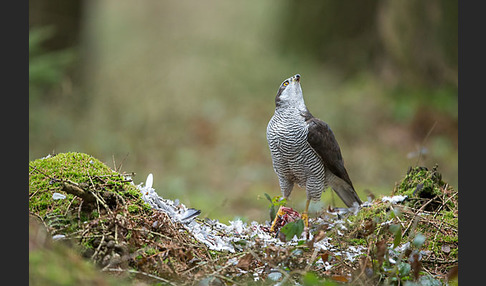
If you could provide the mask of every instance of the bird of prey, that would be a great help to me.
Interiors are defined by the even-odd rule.
[[[305,105],[300,82],[301,76],[297,74],[283,81],[278,90],[275,100],[275,112],[268,124],[266,134],[274,170],[278,176],[280,188],[284,199],[289,197],[295,183],[306,189],[307,200],[305,210],[302,214],[306,229],[308,227],[308,209],[310,202],[320,200],[322,192],[326,187],[331,187],[348,207],[362,204],[354,188],[345,168],[340,148],[328,124],[312,115]],[[270,229],[274,231],[275,223],[280,214],[280,209]]]

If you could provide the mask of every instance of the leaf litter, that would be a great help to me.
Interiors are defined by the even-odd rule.
[[[52,207],[44,214],[39,211],[39,206],[29,203],[30,213],[43,221],[49,232],[60,241],[69,240],[83,246],[83,256],[93,261],[103,271],[114,275],[149,283],[157,282],[172,285],[199,285],[278,284],[301,285],[313,280],[313,284],[326,283],[348,283],[356,285],[418,283],[423,280],[434,282],[457,278],[457,225],[457,192],[443,182],[439,187],[441,196],[432,192],[436,186],[409,175],[415,171],[410,169],[401,185],[408,188],[395,187],[393,196],[366,201],[361,208],[342,209],[330,207],[309,220],[310,224],[309,236],[306,240],[301,236],[303,224],[297,212],[289,208],[292,219],[283,219],[278,233],[269,232],[271,221],[246,223],[240,220],[231,221],[227,224],[207,218],[199,218],[200,211],[186,207],[182,202],[162,198],[152,187],[153,175],[149,175],[145,183],[134,185],[130,174],[111,173],[100,175],[88,175],[84,180],[76,182],[42,168],[41,164],[32,164],[29,176],[37,173],[51,185],[47,190],[29,189],[29,198],[34,198],[41,192],[51,192],[50,201],[70,201],[59,209]],[[97,199],[89,206],[79,197],[67,194],[65,198],[56,194],[63,194],[62,183],[75,183]],[[417,197],[408,190],[424,183],[428,189],[426,199]],[[273,207],[279,203],[278,196],[272,199],[266,194]],[[428,178],[426,171],[421,166],[419,177]],[[433,200],[435,209],[426,208]],[[39,160],[53,160],[56,155]],[[434,169],[436,179],[438,171]]]

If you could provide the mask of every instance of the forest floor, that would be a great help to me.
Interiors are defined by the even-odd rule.
[[[163,211],[153,207],[147,199],[151,183],[135,185],[132,181],[133,174],[120,174],[91,156],[83,153],[62,153],[29,162],[29,281],[31,285],[95,283],[99,285],[145,285],[150,284],[173,285],[322,285],[456,285],[458,264],[458,192],[442,180],[438,168],[411,167],[403,178],[387,196],[375,198],[371,193],[362,207],[353,209],[327,208],[316,217],[311,217],[308,235],[304,230],[300,214],[290,209],[281,219],[275,232],[270,232],[270,221],[246,223],[238,220],[226,225],[207,218],[180,217],[189,211],[183,204],[153,197],[160,206],[169,206],[174,211]],[[282,202],[267,195],[270,210],[275,212]]]

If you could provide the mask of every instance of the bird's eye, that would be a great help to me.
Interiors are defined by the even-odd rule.
[[[283,83],[283,86],[287,86],[289,83],[290,82],[286,81]]]

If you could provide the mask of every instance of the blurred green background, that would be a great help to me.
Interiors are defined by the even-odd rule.
[[[226,221],[236,218],[263,221],[268,219],[268,203],[263,194],[280,195],[278,182],[273,170],[265,135],[266,126],[274,111],[274,98],[281,81],[300,72],[306,104],[311,112],[331,126],[340,145],[348,172],[362,199],[366,201],[367,189],[375,194],[389,194],[405,174],[409,166],[422,165],[431,168],[437,163],[445,181],[457,188],[458,178],[457,102],[458,74],[458,1],[421,0],[379,1],[286,1],[268,0],[236,1],[131,1],[109,0],[85,1],[42,0],[29,2],[29,156],[31,160],[53,153],[72,151],[89,153],[114,168],[136,173],[134,183],[144,182],[147,174],[154,173],[154,188],[163,198],[178,199],[187,206],[202,209],[202,215]],[[305,190],[295,187],[289,205],[302,211],[305,200]],[[344,205],[329,190],[311,210],[316,211],[329,204]],[[426,150],[425,155],[417,156],[419,150]]]

